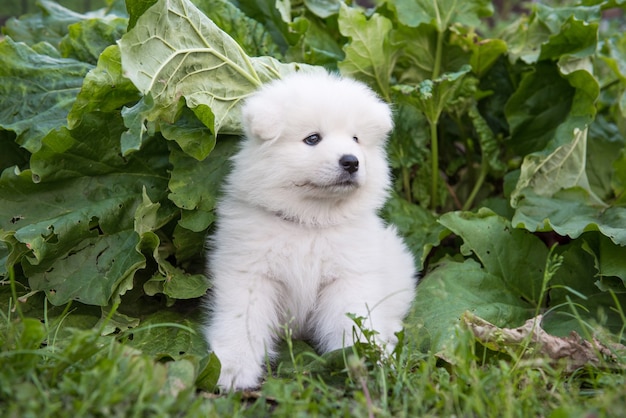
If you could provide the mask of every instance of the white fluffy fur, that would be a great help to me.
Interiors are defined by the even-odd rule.
[[[369,88],[359,82],[324,73],[297,73],[267,85],[246,101],[242,112],[246,137],[239,152],[233,159],[233,168],[226,185],[225,196],[218,206],[218,227],[211,243],[209,270],[213,284],[210,323],[205,330],[209,344],[223,365],[218,384],[227,390],[257,387],[263,374],[265,357],[274,357],[276,343],[286,323],[296,337],[310,340],[321,353],[353,344],[353,323],[345,314],[353,313],[367,318],[366,324],[378,332],[379,341],[392,347],[414,295],[415,275],[413,258],[392,227],[386,227],[376,214],[385,201],[390,181],[384,145],[392,126],[391,111]],[[359,161],[358,170],[350,176],[338,161],[343,155],[354,155]],[[306,145],[303,140],[315,132],[323,138],[316,146]]]

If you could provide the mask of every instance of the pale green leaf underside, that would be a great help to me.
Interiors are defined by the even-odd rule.
[[[119,41],[124,73],[142,93],[152,95],[156,106],[162,108],[162,117],[171,122],[175,120],[180,98],[184,98],[188,107],[193,109],[201,105],[207,105],[215,115],[214,126],[208,126],[213,132],[240,133],[239,108],[240,102],[264,83],[300,68],[297,64],[283,64],[270,57],[249,58],[240,46],[191,3],[185,0],[161,0],[143,14],[137,22],[136,26]]]
[[[522,166],[520,178],[514,191],[511,196],[511,204],[515,208],[520,195],[528,188],[532,188],[537,195],[544,196],[551,196],[560,190],[575,187],[580,187],[588,191],[598,206],[605,206],[601,200],[595,196],[590,187],[586,172],[587,128],[581,130],[575,128],[572,141],[559,147],[547,156],[532,154],[526,157]]]

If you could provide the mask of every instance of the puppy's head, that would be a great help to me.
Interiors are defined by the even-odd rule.
[[[324,73],[296,73],[268,84],[247,100],[242,111],[246,141],[241,152],[235,159],[235,171],[246,170],[255,188],[250,195],[263,200],[262,205],[274,211],[287,214],[291,217],[302,219],[304,211],[326,206],[340,212],[340,206],[351,206],[342,202],[352,202],[368,210],[379,208],[384,202],[389,181],[384,145],[392,124],[391,109],[363,83]]]
[[[393,126],[390,108],[372,90],[362,83],[323,72],[312,72],[308,73],[293,73],[280,80],[276,80],[266,85],[246,101],[242,111],[244,130],[247,138],[263,141],[272,141],[286,135],[299,133],[297,127],[313,127],[330,129],[353,122],[358,122],[358,130],[374,141],[384,141]]]

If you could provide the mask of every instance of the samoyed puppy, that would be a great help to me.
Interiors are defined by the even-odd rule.
[[[391,109],[362,83],[323,72],[296,73],[266,85],[246,100],[242,110],[245,137],[240,150],[233,158],[232,172],[227,179],[224,198],[218,204],[218,221],[208,258],[212,286],[210,322],[205,329],[207,340],[222,364],[218,385],[229,391],[260,386],[266,359],[275,357],[277,341],[289,326],[293,337],[309,341],[322,353],[352,345],[359,334],[353,330],[354,323],[346,314],[364,317],[366,326],[376,331],[377,342],[390,350],[394,345],[415,293],[416,275],[413,258],[393,227],[387,227],[377,215],[387,196],[391,180],[385,152],[386,138],[392,128]]]

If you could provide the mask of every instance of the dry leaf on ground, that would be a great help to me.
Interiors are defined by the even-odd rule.
[[[609,346],[594,337],[592,341],[585,340],[573,330],[568,337],[559,337],[548,334],[541,326],[542,315],[529,319],[521,326],[517,328],[500,328],[469,312],[465,312],[461,319],[479,342],[491,350],[509,353],[511,349],[525,347],[524,356],[547,357],[551,364],[564,364],[566,372],[572,372],[586,365],[591,365],[596,367],[623,368],[625,367],[617,361],[616,351],[626,352],[626,346],[619,344],[613,344]]]

